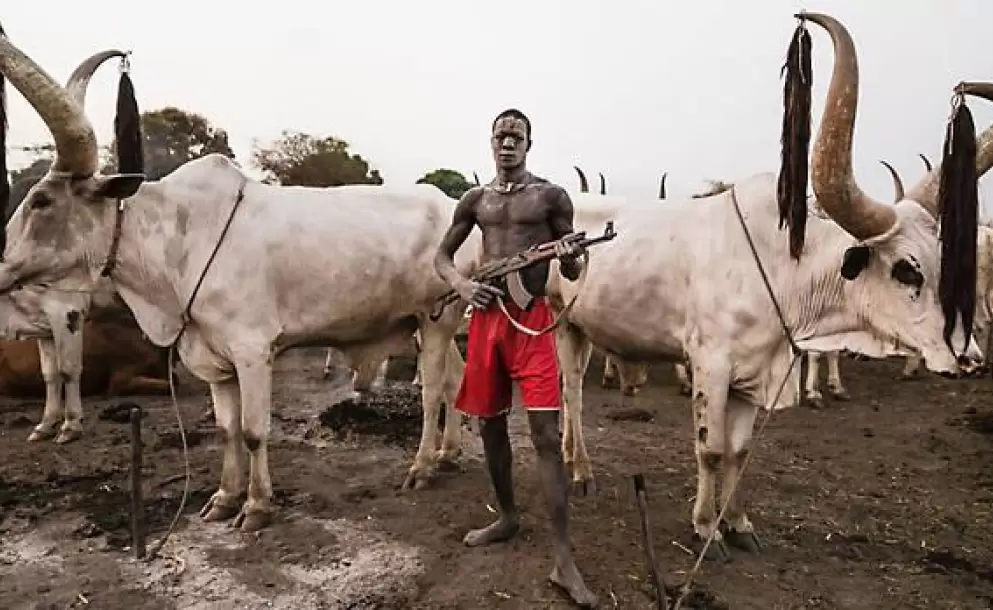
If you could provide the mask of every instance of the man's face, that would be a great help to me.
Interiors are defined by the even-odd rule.
[[[515,117],[503,117],[495,124],[491,140],[491,146],[497,167],[503,169],[512,169],[521,166],[524,162],[530,145],[527,127],[523,120]]]

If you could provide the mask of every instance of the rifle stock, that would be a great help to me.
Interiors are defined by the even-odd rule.
[[[613,221],[607,221],[603,235],[588,238],[585,231],[570,233],[559,239],[539,244],[513,255],[488,262],[482,265],[469,276],[474,281],[488,283],[514,272],[530,267],[536,264],[556,258],[555,246],[560,243],[575,244],[584,249],[596,244],[611,240],[616,236],[613,226]],[[436,300],[434,308],[429,317],[433,321],[437,321],[446,307],[460,299],[458,293],[453,289],[448,291]]]

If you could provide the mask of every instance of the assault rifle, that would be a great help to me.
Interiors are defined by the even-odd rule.
[[[611,240],[616,236],[613,226],[613,221],[607,221],[603,235],[588,238],[585,231],[575,232],[566,235],[558,239],[533,246],[514,255],[487,262],[470,275],[470,279],[474,281],[493,285],[502,277],[545,261],[556,258],[555,249],[556,244],[572,244],[584,249],[595,244]],[[453,288],[438,298],[429,317],[433,321],[437,321],[441,316],[446,306],[460,300],[459,295]]]

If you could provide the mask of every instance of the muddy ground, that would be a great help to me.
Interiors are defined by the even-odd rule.
[[[562,595],[547,585],[549,535],[522,416],[515,412],[517,481],[525,522],[520,539],[491,549],[465,549],[459,541],[467,529],[489,522],[492,499],[478,440],[466,431],[461,473],[445,474],[431,490],[397,493],[419,438],[419,397],[402,382],[390,383],[369,406],[346,402],[329,410],[345,394],[336,382],[322,380],[323,350],[302,350],[285,354],[278,363],[270,462],[280,520],[262,534],[244,535],[221,524],[205,524],[195,515],[219,480],[221,462],[205,385],[189,380],[181,390],[181,406],[189,433],[192,479],[185,514],[157,560],[137,563],[129,552],[129,429],[120,400],[85,399],[86,437],[68,446],[24,442],[41,412],[41,400],[0,401],[0,608],[218,608],[451,609],[569,608]],[[793,409],[773,415],[744,477],[751,500],[751,517],[762,537],[765,552],[756,558],[738,553],[729,565],[704,564],[691,607],[748,609],[831,608],[987,609],[993,605],[993,382],[989,379],[955,382],[928,375],[911,383],[894,381],[902,362],[842,361],[842,372],[854,400],[845,404],[828,400],[823,410]],[[667,583],[679,583],[695,560],[680,547],[690,543],[689,517],[695,488],[688,399],[678,396],[671,366],[657,366],[637,402],[654,416],[650,421],[614,421],[620,395],[599,389],[602,360],[594,356],[587,384],[585,429],[598,480],[597,495],[572,500],[573,536],[579,564],[606,608],[651,608],[630,474],[646,474],[655,549]],[[146,409],[144,490],[152,543],[162,535],[180,504],[184,470],[175,415],[168,398],[134,398]],[[413,375],[408,362],[392,365],[391,377],[405,381]]]

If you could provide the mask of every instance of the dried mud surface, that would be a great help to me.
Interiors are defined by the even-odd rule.
[[[398,493],[420,436],[420,393],[403,381],[391,381],[367,400],[349,400],[339,378],[322,380],[323,349],[288,352],[277,362],[270,464],[280,518],[261,534],[243,534],[222,523],[203,523],[196,514],[218,484],[221,462],[206,385],[186,379],[179,401],[188,433],[191,484],[185,513],[159,558],[146,564],[131,558],[127,402],[141,404],[145,412],[144,492],[151,543],[166,530],[183,496],[184,464],[174,409],[168,399],[86,400],[85,438],[66,446],[25,441],[41,412],[41,400],[0,400],[0,608],[216,608],[453,609],[570,608],[563,596],[547,584],[549,533],[523,416],[514,412],[515,476],[524,517],[521,537],[488,549],[466,549],[460,541],[467,529],[489,522],[492,497],[478,439],[464,429],[461,472],[443,473],[432,488]],[[759,557],[736,553],[731,564],[703,563],[691,607],[748,609],[841,608],[987,609],[993,607],[993,405],[990,379],[950,381],[926,374],[916,381],[896,382],[901,361],[841,362],[852,402],[827,401],[824,409],[797,408],[774,414],[743,477],[751,515],[765,548]],[[689,520],[695,486],[688,399],[678,395],[671,366],[653,366],[650,382],[635,401],[650,417],[612,419],[622,406],[619,393],[599,389],[602,360],[595,356],[587,380],[585,429],[597,479],[597,494],[572,500],[572,529],[578,564],[606,608],[654,608],[645,573],[639,521],[630,476],[645,473],[655,549],[667,584],[678,585],[692,567]],[[410,362],[396,361],[390,378],[411,379]]]

